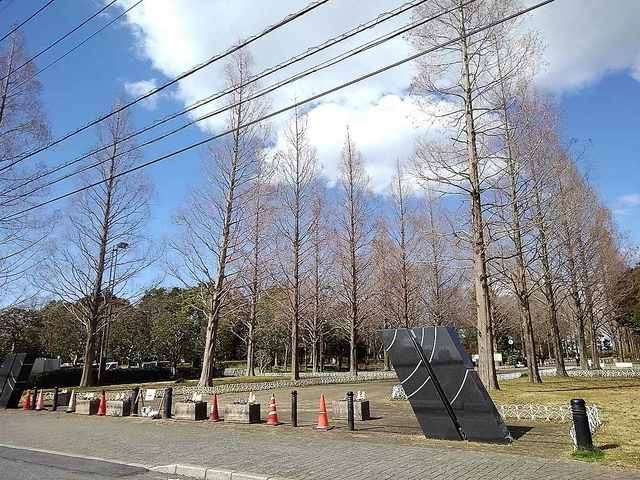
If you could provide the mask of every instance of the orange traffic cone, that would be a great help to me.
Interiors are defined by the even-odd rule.
[[[210,413],[209,420],[213,422],[218,422],[222,419],[220,419],[218,409],[217,394],[214,393],[211,398],[210,403],[211,401],[211,409]]]
[[[319,410],[318,423],[316,429],[325,431],[329,429],[328,417],[326,405],[325,398],[322,393],[320,399]]]
[[[41,411],[44,409],[44,405],[43,392],[41,389],[38,393],[38,395],[35,408],[36,411]]]
[[[275,397],[272,393],[272,396],[270,400],[267,421],[267,425],[275,426],[280,425],[277,412],[277,407]]]
[[[101,395],[100,401],[97,413],[98,416],[105,416],[106,414],[106,394],[104,390],[102,390]]]
[[[27,411],[30,410],[31,406],[31,390],[28,390],[26,396],[24,397],[23,404],[23,410]]]

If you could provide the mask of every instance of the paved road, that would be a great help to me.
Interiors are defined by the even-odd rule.
[[[167,480],[167,475],[150,472],[143,468],[124,465],[115,463],[77,458],[19,449],[0,447],[0,477],[4,480],[96,480],[106,480],[126,478],[132,480]]]
[[[130,418],[89,417],[59,413],[23,413],[19,411],[0,411],[0,443],[58,451],[146,465],[189,464],[305,480],[331,480],[347,478],[351,480],[391,479],[416,480],[476,480],[480,479],[523,480],[640,480],[640,472],[611,470],[585,463],[566,460],[556,460],[474,450],[471,446],[459,448],[425,446],[418,441],[405,444],[389,436],[382,441],[367,433],[345,436],[337,432],[317,432],[309,428],[250,426],[244,427],[206,422],[184,422]],[[508,447],[496,448],[496,452],[508,452]]]

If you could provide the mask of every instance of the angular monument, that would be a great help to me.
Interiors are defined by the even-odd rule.
[[[383,331],[384,347],[426,437],[451,440],[464,440],[499,443],[507,443],[512,440],[509,432],[474,368],[470,358],[464,349],[455,330],[447,327],[422,327],[411,329],[389,329]]]
[[[0,408],[14,408],[18,407],[19,400],[23,391],[27,386],[28,381],[35,359],[35,355],[28,353],[11,353],[6,356],[0,368]]]

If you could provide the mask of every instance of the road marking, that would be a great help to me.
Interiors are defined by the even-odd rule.
[[[41,453],[52,455],[56,455],[93,461],[98,461],[145,469],[150,470],[149,466],[136,463],[132,463],[98,457],[75,454],[51,450],[4,444],[0,444],[0,448],[3,448]]]

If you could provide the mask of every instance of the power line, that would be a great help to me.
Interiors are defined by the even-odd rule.
[[[111,2],[107,4],[99,10],[91,15],[71,30],[66,33],[49,45],[41,50],[36,54],[28,59],[23,63],[8,73],[4,77],[0,78],[0,81],[3,81],[20,70],[39,57],[51,49],[74,33],[114,4],[117,0],[111,0]]]
[[[77,163],[97,153],[104,151],[157,127],[169,121],[194,110],[237,90],[238,88],[252,84],[263,78],[280,70],[350,38],[359,33],[372,28],[405,12],[429,0],[421,0],[417,2],[409,2],[395,9],[380,15],[369,21],[351,30],[309,49],[285,62],[265,70],[261,73],[250,78],[242,85],[229,88],[192,104],[185,109],[130,134],[121,139],[93,150],[79,157],[29,179],[22,183],[0,193],[3,196],[38,180]],[[307,76],[335,65],[356,55],[397,37],[460,7],[456,7],[398,29],[338,55],[295,75],[275,83],[245,101],[250,101],[256,99]],[[229,110],[238,104],[233,104],[206,114],[166,133],[149,140],[128,150],[119,153],[118,156],[124,155],[162,140],[194,124]],[[39,186],[32,190],[21,195],[26,196],[104,163],[98,162]],[[477,0],[470,0],[462,6],[471,4]]]
[[[0,42],[4,41],[4,40],[10,36],[43,11],[52,4],[56,0],[50,0],[37,10],[26,19],[18,25],[11,30],[1,38],[0,37]]]
[[[34,210],[100,185],[110,180],[124,176],[196,148],[228,135],[239,129],[244,129],[261,122],[282,114],[323,97],[380,74],[460,41],[523,15],[554,2],[556,0],[546,0],[521,10],[499,20],[494,21],[484,26],[478,27],[462,35],[427,49],[344,83],[272,112],[259,118],[237,127],[207,138],[118,173],[109,177],[71,191],[7,216],[0,218],[0,222],[14,218]]]
[[[222,59],[245,47],[270,33],[317,8],[329,2],[331,0],[315,0],[302,9],[294,13],[287,15],[284,19],[228,49],[225,51],[212,57],[205,62],[196,66],[154,89],[78,128],[64,135],[53,141],[26,154],[11,158],[18,160],[0,168],[0,172],[12,167],[16,164],[41,152],[61,143],[124,110],[158,93],[205,68],[213,63]]]
[[[75,51],[87,43],[92,39],[115,23],[130,12],[132,10],[141,4],[145,0],[138,0],[138,1],[90,35],[70,49],[62,55],[58,57],[36,72],[30,77],[24,80],[13,88],[16,90],[23,85],[31,81],[40,74],[56,64]],[[10,92],[12,95],[20,93],[18,92]]]

